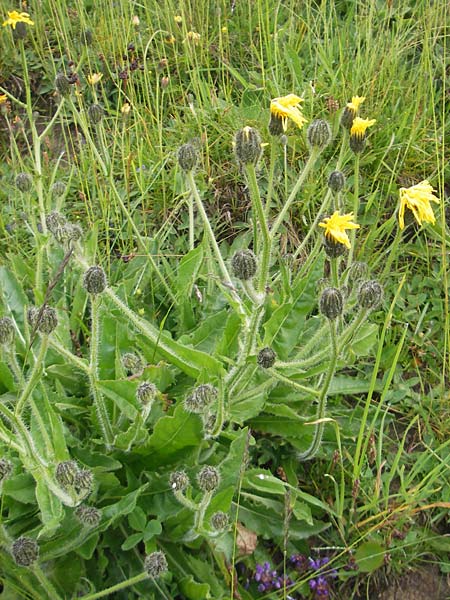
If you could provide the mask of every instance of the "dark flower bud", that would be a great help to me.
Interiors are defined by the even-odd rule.
[[[322,119],[315,119],[309,126],[307,130],[307,139],[309,144],[312,148],[316,148],[321,150],[325,148],[331,141],[332,137],[332,133],[331,128],[328,122]]]
[[[68,487],[74,484],[75,477],[79,470],[78,465],[75,461],[70,460],[58,463],[56,469],[55,474],[55,478],[58,483],[64,488]]]
[[[157,388],[154,384],[150,382],[144,381],[138,387],[136,391],[136,396],[139,403],[144,406],[151,405],[153,402],[158,392]]]
[[[349,140],[349,144],[352,151],[356,154],[362,153],[364,151],[366,144],[366,137],[357,136],[351,135]]]
[[[270,368],[275,364],[276,358],[276,353],[269,347],[265,347],[258,353],[257,360],[258,365],[265,369]]]
[[[1,460],[0,458],[0,482],[8,478],[12,471],[12,463],[7,459],[2,458]]]
[[[358,302],[361,308],[372,310],[376,308],[381,304],[383,297],[383,288],[378,281],[374,280],[370,280],[362,283],[359,288],[358,295]]]
[[[202,413],[216,398],[218,393],[217,389],[213,386],[209,384],[203,384],[194,389],[192,393],[186,398],[185,403],[185,408],[188,412],[197,413]]]
[[[188,475],[183,471],[176,471],[171,473],[169,480],[170,487],[174,491],[183,491],[189,486],[190,482]]]
[[[148,575],[153,578],[156,579],[168,570],[168,564],[165,555],[162,551],[156,551],[146,556],[144,562],[144,568]]]
[[[45,219],[48,230],[58,239],[60,235],[61,230],[67,225],[67,220],[65,216],[60,213],[56,211],[52,211],[51,213],[47,214]]]
[[[69,96],[70,92],[70,83],[66,75],[62,72],[58,72],[55,78],[54,84],[57,91],[61,96],[65,97]]]
[[[253,278],[256,273],[257,269],[257,260],[255,255],[249,248],[244,250],[240,250],[235,253],[232,258],[231,263],[232,270],[235,277],[241,280],[248,280]]]
[[[325,236],[324,235],[323,242],[323,247],[325,252],[328,257],[333,259],[343,255],[347,250],[346,246],[343,244]]]
[[[16,176],[15,180],[15,184],[16,186],[21,192],[25,193],[30,191],[32,187],[32,183],[33,181],[31,175],[27,173],[23,172],[21,172]]]
[[[211,492],[217,489],[219,485],[220,481],[220,474],[217,468],[211,466],[205,465],[200,471],[197,476],[197,481],[199,486],[202,491],[207,492]]]
[[[355,110],[350,108],[346,106],[343,111],[341,117],[340,123],[345,129],[350,130],[352,126],[354,118],[355,118],[356,114]]]
[[[343,310],[343,298],[342,294],[339,289],[331,287],[327,287],[322,293],[319,303],[320,312],[329,319],[333,320],[342,314]]]
[[[142,360],[140,356],[134,353],[129,352],[122,355],[122,364],[125,370],[133,375],[136,374],[142,373],[144,366]]]
[[[198,153],[197,149],[194,144],[188,143],[183,145],[179,148],[177,153],[178,163],[180,167],[183,171],[188,172],[192,171],[196,167],[198,160]]]
[[[86,46],[91,46],[93,42],[93,34],[92,30],[88,29],[86,29],[81,32],[80,39],[81,43]]]
[[[53,307],[45,306],[42,312],[39,320],[38,329],[42,334],[48,335],[52,333],[58,324],[58,319],[56,310]],[[37,318],[39,315],[40,310],[36,315]]]
[[[8,346],[12,345],[14,341],[15,334],[14,321],[9,317],[5,316],[5,317],[0,318],[0,344]]]
[[[247,126],[240,130],[236,133],[234,147],[236,156],[239,162],[243,164],[256,164],[261,156],[262,152],[262,144],[261,137],[258,131],[251,127]]]
[[[345,176],[340,170],[336,170],[331,172],[328,179],[328,186],[334,193],[340,192],[343,188],[345,184],[346,180]]]
[[[37,542],[33,539],[26,537],[21,537],[13,542],[11,550],[15,563],[20,566],[30,566],[38,560],[39,554],[39,547]]]
[[[229,518],[227,514],[221,511],[218,511],[212,515],[210,522],[213,529],[217,531],[223,531],[228,528],[229,524]]]
[[[83,494],[85,496],[89,494],[92,490],[93,486],[93,481],[94,479],[92,471],[87,469],[83,469],[78,471],[75,475],[74,482],[74,486],[78,492]]]
[[[67,239],[74,242],[78,241],[82,237],[83,233],[82,227],[80,225],[76,224],[70,224],[66,225]]]
[[[27,25],[23,22],[17,22],[16,25],[15,29],[13,29],[13,36],[15,40],[24,40],[27,36]]]
[[[65,184],[61,181],[57,181],[52,184],[52,185],[50,189],[51,193],[54,198],[58,198],[63,196],[65,194],[66,190],[67,189]]]
[[[283,122],[282,118],[271,113],[270,115],[269,126],[268,124],[269,133],[273,136],[278,136],[282,134],[283,134]]]
[[[95,125],[99,124],[102,120],[104,115],[104,110],[102,106],[98,104],[92,104],[88,109],[88,118],[91,124]]]
[[[86,290],[90,294],[94,295],[102,293],[105,289],[107,285],[107,280],[106,275],[102,267],[98,266],[92,266],[84,273],[83,280],[83,286]]]
[[[367,263],[363,262],[358,262],[358,261],[351,264],[348,275],[348,279],[351,284],[360,281],[366,277],[368,272],[368,267]]]
[[[101,511],[94,507],[81,505],[75,511],[75,515],[85,528],[93,528],[97,527],[100,522],[101,518]]]

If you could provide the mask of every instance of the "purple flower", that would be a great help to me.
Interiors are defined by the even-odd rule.
[[[285,585],[288,587],[293,585],[293,581],[288,577],[284,575],[282,576],[278,576],[277,571],[272,569],[269,562],[265,562],[263,565],[259,564],[256,565],[255,570],[254,580],[259,584],[257,588],[259,592],[265,592],[282,589]]]

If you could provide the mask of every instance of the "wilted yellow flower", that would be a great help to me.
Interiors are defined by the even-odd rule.
[[[135,14],[132,18],[132,24],[137,27],[138,26],[140,25],[140,20],[138,16],[136,15]]]
[[[175,15],[174,17],[174,21],[179,24],[182,23],[183,20],[181,15]]]
[[[352,222],[353,216],[353,212],[340,216],[339,211],[335,211],[331,217],[326,217],[323,222],[319,223],[319,226],[325,228],[324,236],[344,245],[349,249],[351,246],[349,238],[345,230],[348,229],[358,229],[360,225]]]
[[[125,103],[124,103],[121,109],[121,113],[125,116],[129,114],[131,110],[131,107],[129,103],[127,102]]]
[[[176,39],[173,35],[170,34],[165,37],[165,41],[168,43],[173,44],[175,43]]]
[[[200,41],[201,35],[198,33],[193,31],[189,31],[188,33],[187,31],[187,39],[193,41],[194,43],[198,43],[199,39]]]
[[[435,217],[430,202],[439,203],[439,199],[433,194],[434,189],[427,180],[421,182],[408,188],[400,188],[400,199],[399,222],[400,229],[404,230],[404,213],[406,207],[410,209],[419,225],[422,225],[423,222],[435,223]]]
[[[365,138],[367,128],[374,125],[376,121],[375,119],[363,119],[359,117],[355,117],[350,131],[350,135],[359,138]]]
[[[87,80],[90,85],[95,85],[102,79],[103,75],[102,73],[95,73],[88,75]]]
[[[276,119],[280,119],[281,121],[283,131],[286,131],[289,118],[301,128],[307,121],[301,112],[299,106],[303,101],[303,99],[294,94],[290,94],[286,96],[275,98],[271,101],[270,108],[271,118]]]
[[[0,94],[0,105],[6,103],[8,98],[6,94]]]
[[[34,26],[34,22],[30,19],[30,15],[25,12],[18,13],[20,12],[13,10],[15,11],[8,11],[8,19],[3,22],[3,27],[10,25],[15,30],[17,23],[23,23]]]

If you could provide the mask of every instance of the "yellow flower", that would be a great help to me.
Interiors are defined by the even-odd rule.
[[[294,94],[290,94],[286,96],[275,98],[271,100],[270,109],[271,116],[282,121],[282,129],[286,132],[288,120],[289,118],[301,128],[307,121],[301,112],[299,106],[304,100]]]
[[[373,119],[363,119],[359,117],[355,117],[350,131],[350,135],[360,139],[365,137],[367,128],[373,126],[377,120]]]
[[[366,98],[365,97],[353,96],[351,102],[347,103],[346,107],[356,115],[359,109],[359,106],[364,102]]]
[[[125,116],[129,114],[131,110],[131,105],[127,102],[125,103],[124,103],[121,109],[121,113]]]
[[[103,75],[102,73],[96,73],[88,75],[87,80],[90,85],[95,85],[102,79]]]
[[[335,211],[331,217],[326,217],[323,222],[319,223],[319,226],[325,228],[324,236],[330,239],[330,238],[336,242],[345,245],[349,250],[351,246],[349,238],[345,230],[348,229],[358,229],[361,225],[351,222],[353,216],[353,212],[345,215],[340,215],[338,211]]]
[[[194,31],[190,31],[188,32],[187,33],[187,39],[193,41],[194,43],[198,43],[199,39],[200,41],[201,36],[200,34]]]
[[[410,209],[419,225],[422,225],[423,222],[435,223],[435,217],[430,202],[439,203],[439,199],[433,194],[434,189],[427,180],[421,182],[408,188],[400,188],[400,199],[399,222],[400,229],[404,230],[404,213],[406,207]]]
[[[1,105],[7,102],[7,95],[5,94],[0,94],[0,105]]]
[[[8,11],[8,19],[3,22],[3,27],[10,25],[15,30],[17,23],[25,23],[29,25],[34,25],[34,22],[30,18],[29,14],[25,12],[20,12],[13,10],[15,11]]]
[[[175,15],[174,17],[174,21],[179,24],[182,23],[183,19],[181,15]]]

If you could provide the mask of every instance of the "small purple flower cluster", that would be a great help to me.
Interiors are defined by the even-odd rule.
[[[257,564],[255,570],[254,580],[258,583],[258,592],[265,592],[282,589],[284,586],[288,587],[292,586],[294,582],[288,577],[282,575],[278,575],[276,570],[272,569],[269,563],[265,562],[263,565]]]
[[[329,562],[328,556],[321,559],[319,558],[315,560],[311,558],[308,558],[309,567],[315,571],[320,570],[322,573],[309,581],[309,586],[314,594],[314,600],[319,600],[326,598],[330,595],[330,583],[326,577],[337,577],[337,573],[336,569],[323,570],[323,569]]]

